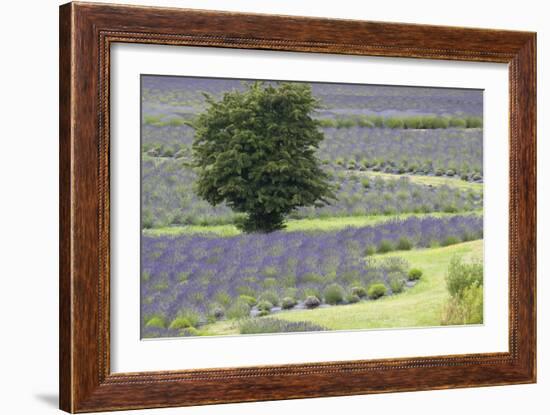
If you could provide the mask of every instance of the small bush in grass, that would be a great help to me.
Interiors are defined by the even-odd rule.
[[[240,334],[261,334],[270,333],[293,332],[323,331],[327,329],[323,327],[306,321],[300,322],[289,322],[273,318],[257,319],[252,318],[242,322],[239,328]]]
[[[420,279],[423,274],[423,273],[420,269],[416,268],[413,268],[409,270],[408,275],[408,279],[411,281],[415,281]]]
[[[363,298],[367,296],[367,291],[364,287],[360,286],[354,286],[356,287],[352,287],[351,291],[352,295],[355,295],[359,297],[359,298]]]
[[[370,180],[366,178],[362,178],[364,179],[361,179],[361,183],[364,188],[369,188],[370,186]]]
[[[372,245],[368,245],[364,252],[364,255],[368,256],[370,255],[374,255],[376,252],[376,247]]]
[[[387,290],[386,286],[382,283],[374,283],[369,286],[367,291],[368,295],[369,298],[373,299],[377,299],[387,294]]]
[[[290,297],[284,297],[281,304],[283,309],[290,309],[296,306],[297,302],[294,298]]]
[[[251,307],[246,301],[239,299],[231,305],[228,309],[226,314],[228,318],[233,319],[238,319],[250,316],[250,311]]]
[[[279,298],[278,294],[274,291],[265,291],[260,295],[259,300],[262,301],[266,301],[270,302],[273,306],[278,306],[279,304]]]
[[[171,323],[169,327],[169,329],[181,329],[188,328],[193,326],[188,318],[181,316],[180,317],[176,317]]]
[[[397,245],[397,250],[408,250],[412,249],[412,243],[409,239],[405,237],[401,237],[398,242]]]
[[[342,287],[338,284],[334,283],[326,287],[324,291],[324,298],[326,303],[331,304],[337,304],[342,302],[344,298],[344,291]]]
[[[379,245],[377,251],[379,253],[385,253],[389,252],[393,250],[393,244],[388,240],[382,240]]]
[[[200,320],[200,315],[196,312],[193,310],[187,309],[183,309],[178,312],[178,313],[175,320],[174,321],[181,318],[181,323],[185,320],[189,323],[188,327],[196,327],[198,324]]]
[[[163,316],[157,315],[148,319],[145,325],[146,327],[155,328],[166,328],[166,322]]]
[[[250,308],[257,304],[257,301],[255,297],[243,294],[238,297],[238,300],[242,301],[248,304]]]
[[[456,175],[456,171],[452,169],[448,169],[445,173],[446,175],[451,177]]]
[[[480,262],[476,262],[469,264],[465,263],[458,257],[453,257],[450,262],[446,278],[447,288],[452,297],[461,299],[464,295],[465,290],[472,285],[483,286],[483,264]]]
[[[401,273],[395,272],[391,272],[388,276],[390,287],[392,291],[392,293],[396,294],[402,292],[404,288],[405,284],[405,281]]]
[[[273,308],[273,304],[270,302],[266,300],[262,300],[258,302],[257,306],[258,310],[263,311],[268,311],[268,312]]]
[[[482,178],[481,174],[477,173],[476,173],[472,176],[472,180],[474,181],[478,181],[482,180]]]
[[[456,244],[460,242],[459,238],[458,238],[454,236],[449,236],[445,238],[441,244],[443,246],[447,246]]]
[[[270,314],[270,310],[260,310],[258,314],[259,317],[262,317]]]
[[[315,296],[309,296],[305,299],[304,303],[305,307],[310,309],[318,307],[321,303],[319,299]]]
[[[355,294],[348,294],[345,299],[346,302],[350,304],[352,304],[356,303],[360,301],[360,297]]]
[[[215,307],[212,311],[214,318],[219,319],[223,318],[225,314],[225,312],[223,308],[221,307]]]

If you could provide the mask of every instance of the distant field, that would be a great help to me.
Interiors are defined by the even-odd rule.
[[[419,283],[412,288],[398,295],[351,305],[347,305],[309,310],[290,311],[274,314],[268,317],[291,321],[307,321],[334,330],[419,327],[439,326],[441,322],[441,310],[448,297],[444,279],[450,259],[455,255],[463,257],[465,261],[470,261],[483,258],[483,240],[478,240],[447,247],[422,249],[411,251],[378,255],[374,257],[393,257],[398,256],[408,261],[412,266],[423,270],[424,274]],[[204,334],[211,335],[218,335],[239,334],[238,323],[231,321],[224,321],[203,327]]]

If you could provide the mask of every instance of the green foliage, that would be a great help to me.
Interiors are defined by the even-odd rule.
[[[274,291],[265,291],[260,295],[259,300],[262,301],[267,301],[274,305],[274,306],[278,306],[280,302],[278,294]]]
[[[247,302],[241,299],[239,299],[231,305],[228,310],[226,314],[228,318],[233,319],[238,319],[250,316],[250,312],[251,306]]]
[[[379,245],[377,251],[379,253],[386,253],[391,251],[395,248],[393,248],[393,244],[388,240],[382,240]]]
[[[405,285],[405,281],[402,274],[398,272],[393,272],[388,275],[389,284],[393,294],[395,294],[399,293],[403,291]]]
[[[466,289],[474,285],[482,287],[483,283],[483,265],[481,262],[465,263],[458,257],[455,256],[451,259],[446,277],[446,286],[451,296],[458,299],[462,299]]]
[[[447,236],[449,237],[445,238],[441,244],[443,246],[447,246],[456,244],[460,242],[459,238],[458,238],[454,236]]]
[[[148,319],[145,325],[146,327],[157,328],[166,328],[166,322],[164,317],[159,315],[155,315]]]
[[[176,317],[171,323],[169,327],[169,329],[181,329],[186,328],[193,327],[193,325],[189,319],[185,317],[181,316],[180,317]]]
[[[360,286],[354,286],[356,287],[352,287],[351,291],[352,295],[355,295],[359,297],[359,298],[363,298],[367,296],[367,291],[364,287]]]
[[[479,324],[483,323],[483,286],[476,283],[474,283],[463,290],[461,298],[452,297],[445,306],[443,311],[442,322],[443,325]]]
[[[315,296],[309,296],[305,299],[304,304],[306,307],[307,308],[314,308],[318,307],[321,303],[319,299]]]
[[[419,269],[417,268],[413,268],[409,270],[408,274],[408,278],[410,281],[414,281],[419,280],[422,276],[423,272]]]
[[[290,297],[284,297],[281,304],[283,309],[290,309],[296,306],[297,302],[294,298]]]
[[[256,305],[257,304],[257,300],[253,296],[245,295],[243,294],[238,297],[239,300],[244,302],[250,306],[248,307],[252,307]]]
[[[352,304],[356,303],[360,301],[360,297],[354,294],[350,294],[346,296],[345,301],[350,304]]]
[[[270,302],[266,300],[262,300],[258,302],[257,307],[259,311],[268,311],[268,312],[273,308],[273,304]]]
[[[372,299],[377,299],[387,294],[387,290],[386,286],[382,283],[373,283],[367,288],[368,297]]]
[[[326,303],[331,304],[337,304],[342,302],[344,298],[344,289],[338,284],[334,283],[327,286],[324,291],[324,298]]]
[[[216,101],[210,95],[206,95],[208,107],[192,124],[195,129],[195,139],[193,145],[193,158],[198,171],[197,194],[214,206],[224,202],[235,211],[247,214],[236,225],[246,232],[270,232],[284,227],[285,217],[298,207],[328,203],[334,196],[332,187],[329,183],[329,176],[321,168],[315,153],[325,135],[318,129],[318,122],[310,116],[320,105],[313,96],[309,84],[282,83],[277,87],[256,82],[244,92],[235,90],[224,94],[220,101]]]
[[[398,250],[408,250],[412,249],[412,242],[406,237],[401,237],[398,242],[396,248]]]

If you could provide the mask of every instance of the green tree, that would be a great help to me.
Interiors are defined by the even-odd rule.
[[[236,225],[246,232],[269,232],[283,228],[286,215],[298,207],[327,204],[334,196],[328,175],[321,168],[315,153],[324,136],[318,127],[318,121],[312,118],[312,113],[319,107],[319,103],[312,95],[310,85],[295,83],[282,83],[276,86],[256,82],[242,92],[236,90],[225,93],[219,102],[206,93],[207,108],[191,125],[196,130],[193,146],[194,161],[198,171],[197,194],[214,206],[224,202],[235,211],[247,214]]]

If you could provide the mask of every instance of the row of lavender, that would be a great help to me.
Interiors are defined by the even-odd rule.
[[[224,315],[239,296],[250,298],[269,298],[272,304],[286,296],[302,301],[307,295],[323,299],[323,290],[331,284],[338,284],[348,291],[357,286],[366,287],[373,283],[385,284],[391,291],[390,273],[407,273],[407,265],[397,259],[386,261],[369,259],[369,253],[384,252],[393,248],[407,249],[449,244],[482,238],[483,228],[481,216],[472,215],[446,218],[412,218],[402,221],[393,221],[374,226],[344,229],[330,232],[276,232],[269,234],[251,234],[222,238],[207,234],[155,237],[144,236],[142,240],[142,272],[141,299],[142,333],[143,337],[169,335],[170,324],[174,319],[186,317],[188,325],[198,325]]]
[[[368,172],[350,173],[341,169],[337,170],[327,166],[333,175],[333,181],[337,188],[336,195],[337,199],[331,205],[320,207],[309,207],[300,209],[291,215],[292,219],[317,218],[335,216],[389,215],[403,213],[445,212],[450,213],[478,210],[482,208],[483,200],[482,192],[464,191],[444,185],[435,187],[412,183],[408,177],[403,176],[398,179],[383,179],[378,176],[369,176]],[[224,205],[213,207],[207,202],[198,198],[192,187],[196,177],[193,169],[187,165],[185,160],[169,159],[149,159],[142,161],[142,224],[144,228],[150,228],[174,225],[213,225],[233,223],[236,214]]]

